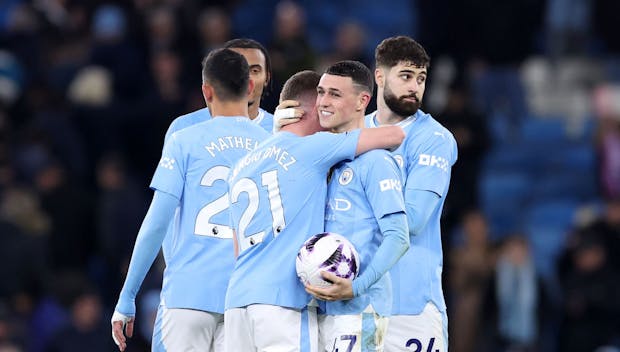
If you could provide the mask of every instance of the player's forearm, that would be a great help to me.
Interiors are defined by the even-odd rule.
[[[359,155],[373,149],[385,149],[394,150],[401,144],[405,137],[405,134],[402,128],[398,126],[381,126],[383,127],[371,128],[362,128],[360,134],[356,151],[356,155]]]
[[[407,188],[405,192],[405,201],[409,231],[411,235],[418,235],[428,222],[433,212],[440,202],[440,197],[435,192],[423,190],[411,189]]]
[[[354,296],[358,296],[363,293],[371,286],[379,280],[385,273],[389,271],[392,267],[408,249],[410,245],[409,240],[409,232],[405,213],[401,212],[387,215],[378,220],[380,229],[383,236],[382,242],[369,264],[361,275],[353,281],[353,292]]]
[[[171,195],[164,192],[156,191],[148,211],[144,219],[138,234],[125,281],[116,310],[124,314],[133,314],[129,305],[133,305],[134,300],[143,281],[154,261],[161,247],[168,226],[178,204],[178,199]]]

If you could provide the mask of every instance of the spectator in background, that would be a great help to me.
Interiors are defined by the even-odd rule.
[[[602,85],[595,90],[593,97],[594,110],[598,120],[597,146],[600,158],[600,170],[602,190],[604,195],[611,198],[620,198],[620,86],[616,85]]]
[[[295,73],[303,70],[314,69],[317,61],[316,55],[308,40],[306,32],[306,17],[305,10],[296,2],[289,0],[282,0],[277,5],[275,9],[275,15],[273,41],[268,47],[272,62],[272,66],[274,86],[281,87],[285,81]],[[278,97],[274,95],[269,97],[265,102],[265,106],[268,111],[273,111],[278,103]]]
[[[35,175],[35,186],[37,191],[41,196],[41,206],[50,217],[51,225],[48,247],[50,251],[50,258],[52,269],[72,269],[78,271],[84,270],[87,266],[91,257],[94,253],[94,239],[92,201],[87,191],[70,180],[65,167],[55,160],[50,159],[38,168]]]
[[[498,304],[498,325],[501,342],[505,351],[516,352],[533,351],[537,336],[538,325],[536,312],[537,308],[538,288],[537,280],[532,257],[529,246],[526,239],[519,234],[506,239],[500,250],[496,266],[496,292]]]
[[[174,9],[169,6],[159,6],[151,9],[146,14],[146,30],[148,45],[148,49],[150,53],[157,52],[163,50],[173,50],[178,49],[177,44],[178,46],[180,24],[175,15]]]
[[[596,234],[581,232],[576,241],[575,246],[569,254],[571,268],[561,278],[564,294],[564,313],[559,336],[559,350],[563,352],[573,352],[592,351],[599,347],[607,344],[618,338],[618,317],[620,313],[620,305],[617,298],[620,294],[620,287],[617,274],[613,272],[608,260],[609,256],[605,244]]]
[[[93,40],[89,63],[103,67],[111,71],[115,96],[123,98],[124,100],[138,97],[145,85],[145,72],[143,68],[145,60],[145,54],[131,38],[128,32],[126,14],[122,8],[116,5],[105,4],[96,8],[93,17],[91,31]]]
[[[54,335],[45,352],[81,352],[85,351],[98,352],[106,352],[113,351],[115,347],[112,341],[109,337],[109,332],[107,323],[102,313],[102,306],[100,298],[97,292],[87,280],[79,275],[75,275],[65,283],[70,286],[66,292],[68,295],[70,318],[68,324],[58,330]]]
[[[133,178],[124,159],[119,154],[107,154],[98,162],[97,173],[97,182],[99,189],[96,208],[96,231],[104,273],[100,283],[105,303],[113,303],[115,298],[114,292],[119,291],[128,267],[136,232],[139,227],[141,220],[147,209],[147,196],[142,192]]]
[[[488,226],[483,214],[477,210],[472,210],[463,215],[462,224],[465,242],[461,246],[454,248],[450,254],[450,285],[452,289],[452,318],[450,326],[450,344],[454,352],[471,352],[479,350],[478,346],[482,337],[481,328],[486,319],[484,307],[484,303],[489,301],[488,290],[493,277],[494,261],[494,254],[488,239]]]
[[[490,144],[484,116],[473,110],[470,94],[465,82],[457,80],[450,86],[444,111],[438,115],[438,121],[444,125],[455,137],[459,153],[459,162],[455,164],[452,170],[452,178],[460,181],[451,185],[451,196],[447,198],[444,208],[444,218],[443,225],[449,233],[458,220],[466,214],[459,213],[464,209],[470,209],[478,206],[478,183],[482,159],[488,149]]]
[[[201,12],[197,22],[197,27],[200,43],[200,52],[199,59],[203,57],[212,50],[222,46],[227,41],[231,39],[232,35],[231,20],[228,14],[222,9],[218,7],[208,7]]]
[[[368,67],[372,67],[373,63],[366,53],[365,46],[367,37],[363,26],[353,20],[349,20],[343,22],[338,25],[329,54],[323,58],[321,65],[326,67],[339,61],[346,60],[352,60],[361,62]],[[321,72],[324,70],[318,70]]]
[[[127,120],[123,124],[123,143],[127,159],[140,174],[141,178],[146,182],[150,177],[151,165],[159,159],[159,152],[163,146],[161,138],[166,133],[171,117],[181,115],[187,111],[188,105],[188,92],[196,91],[196,89],[188,89],[183,81],[183,70],[182,58],[177,52],[169,50],[159,50],[150,55],[150,78],[151,84],[143,90],[143,94],[140,100],[136,102]],[[144,138],[134,138],[138,133]]]

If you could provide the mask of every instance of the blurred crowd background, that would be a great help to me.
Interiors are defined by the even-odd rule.
[[[355,59],[373,67],[374,47],[385,37],[400,34],[411,35],[427,49],[432,59],[423,107],[455,134],[459,149],[443,220],[445,292],[449,309],[450,351],[470,351],[620,351],[620,73],[620,37],[616,28],[620,4],[617,0],[395,0],[391,1],[361,0],[230,0],[226,1],[170,0],[82,1],[66,0],[1,0],[0,5],[0,351],[113,351],[109,322],[138,230],[150,200],[149,181],[159,158],[166,128],[175,117],[203,107],[200,85],[201,59],[208,51],[235,37],[253,37],[268,47],[273,63],[273,83],[261,106],[270,112],[275,108],[282,83],[299,69],[318,69],[340,59]],[[128,351],[148,351],[163,265],[160,259],[148,276],[137,302],[137,329]]]

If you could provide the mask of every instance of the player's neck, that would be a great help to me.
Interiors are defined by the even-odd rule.
[[[344,124],[331,129],[331,132],[336,133],[343,133],[349,131],[351,131],[357,129],[364,128],[364,116],[362,113],[360,116],[356,116],[355,118],[348,122]]]
[[[378,125],[394,125],[402,121],[407,118],[407,116],[403,117],[393,112],[387,105],[382,97],[382,93],[378,95],[377,104],[377,111],[375,117],[375,119]]]
[[[248,106],[248,115],[251,120],[253,120],[258,116],[259,112],[259,102],[255,102],[255,103]]]
[[[228,101],[224,102],[220,101],[213,101],[210,107],[210,111],[213,117],[243,116],[248,116],[248,107],[246,101]]]

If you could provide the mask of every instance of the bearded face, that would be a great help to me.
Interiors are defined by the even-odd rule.
[[[415,93],[410,94],[406,95],[397,96],[392,90],[388,82],[386,80],[383,97],[386,104],[388,108],[396,114],[404,118],[415,114],[420,107],[422,102]]]

